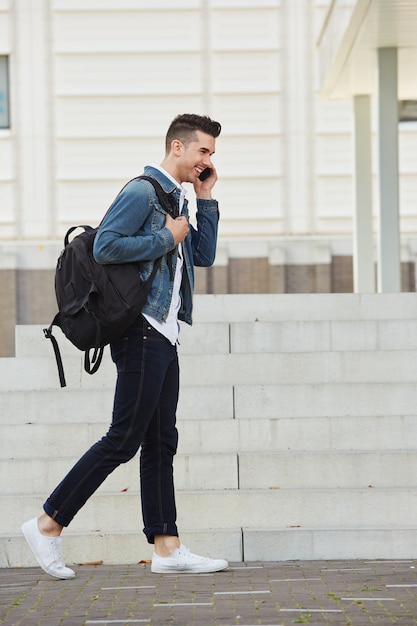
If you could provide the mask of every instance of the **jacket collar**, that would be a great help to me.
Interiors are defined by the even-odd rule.
[[[171,193],[175,191],[179,191],[180,192],[182,188],[180,184],[175,181],[167,172],[158,166],[149,165],[144,168],[144,174],[152,177],[156,179],[167,193]]]

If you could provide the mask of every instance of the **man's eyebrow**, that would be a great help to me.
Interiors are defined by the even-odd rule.
[[[210,150],[208,148],[202,147],[201,146],[200,150],[206,153],[209,153],[210,155],[210,156],[216,153],[214,152],[216,151],[210,152]]]

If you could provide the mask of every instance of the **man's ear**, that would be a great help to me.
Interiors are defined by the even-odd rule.
[[[177,139],[174,139],[171,143],[171,152],[176,156],[180,156],[182,152],[183,148],[183,146],[182,142]]]

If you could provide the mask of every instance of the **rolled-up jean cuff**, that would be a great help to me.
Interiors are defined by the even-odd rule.
[[[43,506],[43,509],[48,516],[49,516],[56,522],[60,525],[64,527],[70,526],[69,525],[71,521],[71,520],[66,519],[62,516],[60,515],[59,511],[56,510],[46,501]]]
[[[166,524],[156,524],[148,528],[144,528],[143,532],[146,536],[148,543],[153,544],[155,536],[160,536],[164,535],[169,536],[179,536],[177,527],[175,523],[170,524],[164,523]]]

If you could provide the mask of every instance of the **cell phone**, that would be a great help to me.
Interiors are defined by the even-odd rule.
[[[209,178],[212,174],[212,169],[208,167],[204,169],[199,176],[199,180],[202,181],[204,181]]]

